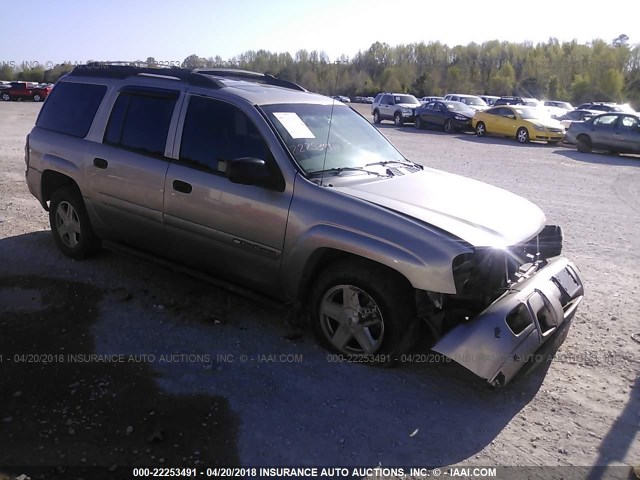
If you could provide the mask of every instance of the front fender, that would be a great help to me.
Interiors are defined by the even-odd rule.
[[[455,287],[451,270],[451,263],[450,259],[428,264],[416,254],[404,247],[363,233],[334,225],[323,224],[314,226],[298,237],[283,260],[282,266],[283,278],[283,286],[287,295],[297,299],[307,264],[315,253],[323,249],[331,249],[365,258],[388,267],[402,274],[411,284],[414,288],[447,293],[455,293]]]

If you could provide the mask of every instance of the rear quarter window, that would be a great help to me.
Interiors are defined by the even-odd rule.
[[[98,109],[107,90],[107,86],[101,85],[61,82],[55,86],[44,104],[36,122],[36,127],[84,139],[88,132]]]

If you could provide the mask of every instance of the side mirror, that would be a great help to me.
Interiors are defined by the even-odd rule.
[[[285,184],[284,179],[279,172],[274,173],[264,160],[252,157],[242,157],[228,162],[226,170],[226,177],[233,183],[245,185],[252,185],[278,191],[284,191]]]

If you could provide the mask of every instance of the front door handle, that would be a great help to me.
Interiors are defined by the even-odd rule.
[[[105,159],[99,158],[94,158],[94,160],[93,162],[95,167],[102,169],[106,169],[108,167],[108,163]]]
[[[178,180],[174,180],[173,183],[173,189],[179,192],[186,193],[184,194],[189,194],[192,192],[192,188],[191,184],[188,183],[183,181]]]

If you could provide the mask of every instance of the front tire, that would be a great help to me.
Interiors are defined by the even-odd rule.
[[[80,259],[88,256],[98,250],[100,246],[100,240],[95,236],[81,195],[77,188],[67,186],[55,191],[51,198],[49,212],[50,225],[57,247],[66,255],[75,259]]]
[[[516,136],[517,141],[522,144],[525,144],[529,142],[529,134],[528,130],[524,127],[520,127],[517,131]]]
[[[404,124],[403,118],[402,117],[400,113],[395,113],[394,116],[394,124],[399,127],[403,126]]]
[[[486,127],[484,123],[485,122],[478,122],[476,125],[475,132],[478,137],[482,137],[486,135]]]
[[[41,95],[37,94],[34,94],[33,96],[33,100],[36,102],[41,102],[42,100],[42,99]]]
[[[444,129],[446,133],[453,133],[455,132],[455,128],[451,119],[447,119],[444,125]]]
[[[10,95],[6,93],[3,93],[1,96],[2,100],[5,101],[10,101],[11,99]]]
[[[412,346],[417,326],[413,289],[404,278],[380,265],[355,259],[335,262],[321,273],[312,290],[311,299],[311,316],[312,328],[319,342],[328,349],[344,355],[353,356],[380,356],[381,363],[393,363]]]
[[[421,129],[423,128],[423,124],[421,118],[418,116],[417,115],[415,122],[415,126],[417,129]]]
[[[580,135],[577,139],[577,149],[579,152],[586,153],[590,153],[592,150],[592,143],[590,138],[586,135]]]

